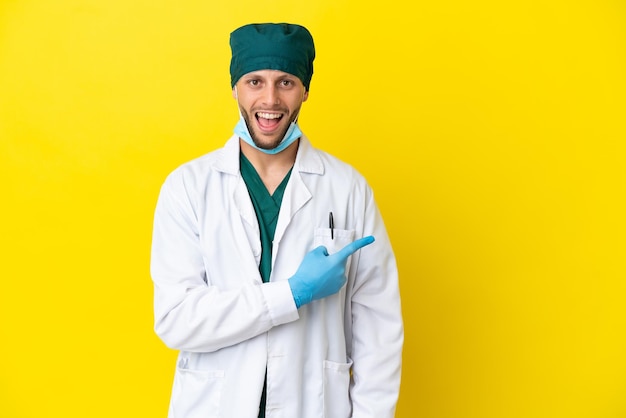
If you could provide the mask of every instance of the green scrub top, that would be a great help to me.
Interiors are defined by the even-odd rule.
[[[244,155],[240,152],[240,171],[245,182],[255,210],[260,229],[262,251],[259,269],[263,282],[268,282],[270,277],[272,257],[272,245],[280,209],[285,189],[291,174],[291,169],[271,196],[254,167]]]
[[[253,204],[258,221],[260,229],[262,251],[259,269],[263,282],[268,282],[271,274],[272,252],[272,246],[280,208],[286,186],[290,177],[291,169],[271,196],[254,167],[244,155],[240,152],[240,170]],[[266,387],[267,381],[265,381],[262,393],[259,414],[259,418],[265,418],[266,392]]]

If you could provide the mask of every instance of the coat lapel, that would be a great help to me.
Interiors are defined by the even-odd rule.
[[[304,182],[303,175],[312,174],[320,175],[324,173],[324,169],[322,161],[319,155],[312,147],[307,138],[304,135],[300,140],[298,152],[289,183],[286,188],[281,207],[274,238],[275,243],[280,242],[289,224],[297,212],[312,198],[312,194]]]

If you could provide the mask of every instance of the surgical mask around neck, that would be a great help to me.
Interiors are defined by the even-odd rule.
[[[289,127],[282,140],[276,148],[270,149],[264,149],[257,146],[251,136],[244,118],[243,118],[242,114],[233,132],[255,149],[267,154],[276,154],[282,151],[292,144],[296,140],[302,136],[301,130],[295,122],[291,122]]]

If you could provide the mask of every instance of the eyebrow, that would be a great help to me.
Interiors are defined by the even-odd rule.
[[[250,72],[242,77],[242,78],[247,79],[265,79],[268,78],[259,73],[255,72]],[[287,73],[282,72],[284,73],[276,77],[277,80],[289,79],[294,80],[292,79],[297,79],[297,76]]]

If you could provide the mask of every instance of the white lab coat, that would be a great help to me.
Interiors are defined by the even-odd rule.
[[[283,198],[273,244],[273,265],[270,282],[263,284],[258,269],[261,253],[260,231],[254,209],[239,169],[239,140],[233,135],[223,148],[181,166],[168,176],[162,188],[155,212],[151,268],[154,285],[155,331],[169,347],[180,350],[176,368],[169,413],[169,418],[256,418],[267,369],[267,418],[300,418],[393,417],[399,390],[403,333],[396,263],[384,225],[367,182],[351,167],[326,153],[314,149],[305,137],[301,138],[295,164]],[[340,292],[297,309],[287,279],[293,275],[307,252],[320,245],[325,245],[331,254],[358,237],[374,235],[377,240],[348,258],[348,282]],[[329,229],[328,218],[331,210],[334,218],[334,240]]]

